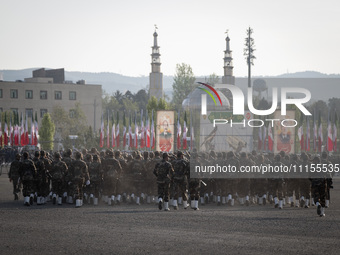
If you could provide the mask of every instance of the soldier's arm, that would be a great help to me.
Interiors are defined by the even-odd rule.
[[[157,178],[158,176],[158,170],[159,164],[158,162],[155,166],[154,171],[153,169],[153,173]]]

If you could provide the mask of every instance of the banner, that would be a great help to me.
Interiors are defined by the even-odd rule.
[[[274,141],[274,153],[278,153],[281,151],[283,151],[287,153],[295,153],[295,147],[294,143],[295,135],[295,127],[284,127],[287,126],[293,126],[295,122],[291,121],[284,121],[284,126],[281,125],[281,121],[285,119],[295,119],[295,111],[287,110],[286,116],[282,116],[280,111],[275,111],[273,120],[274,119],[278,119],[280,121],[275,121],[274,124],[274,134],[275,132]]]
[[[157,115],[156,136],[157,137],[156,150],[160,151],[173,152],[174,148],[174,111],[157,111]]]
[[[200,115],[200,142],[199,140],[200,151],[208,151],[213,150],[217,152],[233,151],[238,153],[242,151],[247,152],[251,152],[253,148],[253,128],[247,125],[242,125],[243,121],[247,122],[248,120],[253,118],[253,116],[249,111],[245,111],[245,115],[237,115],[233,116],[231,111],[212,111],[207,113],[207,115]],[[213,127],[213,119],[221,119],[228,120],[228,124],[219,124]],[[231,119],[235,125],[231,127],[229,123]]]

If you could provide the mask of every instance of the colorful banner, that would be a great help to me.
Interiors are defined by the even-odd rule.
[[[156,136],[156,150],[160,151],[173,152],[174,150],[174,111],[157,111],[157,115]]]
[[[274,153],[278,153],[281,151],[283,151],[287,153],[295,153],[295,146],[294,142],[295,136],[295,127],[284,127],[287,126],[293,126],[295,122],[287,120],[290,119],[296,120],[295,119],[295,111],[292,111],[288,110],[285,116],[281,116],[281,111],[275,111],[273,120],[274,119],[279,119],[279,121],[275,121],[274,124],[274,135],[275,133],[274,140]],[[286,119],[287,121],[284,121],[284,126],[281,125],[282,120],[283,120]]]

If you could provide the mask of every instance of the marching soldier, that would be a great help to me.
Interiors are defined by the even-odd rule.
[[[45,197],[45,202],[49,200],[47,198],[49,194],[49,192],[51,197],[52,195],[50,192],[50,185],[50,181],[48,177],[49,175],[49,171],[51,168],[51,164],[52,162],[48,159],[47,154],[44,150],[40,151],[40,158],[43,162],[45,169],[45,170],[43,173],[45,172],[46,175],[44,176],[43,174],[42,178],[42,182],[41,185],[42,185],[41,189],[43,190],[42,192],[43,194],[41,195]]]
[[[332,177],[330,174],[327,179],[327,188],[325,204],[325,208],[328,208],[330,203],[330,188],[333,188],[332,183],[333,185]],[[323,166],[327,166],[327,169],[332,166],[329,165],[332,165],[331,161],[329,161],[327,152],[324,151],[322,154],[321,163]]]
[[[22,180],[23,188],[22,193],[23,191],[24,201],[24,205],[28,206],[33,205],[34,197],[34,180],[36,176],[36,168],[33,162],[29,157],[29,156],[28,152],[24,152],[23,155],[23,161],[20,167],[19,171],[20,175],[20,179]]]
[[[100,186],[102,182],[103,176],[102,164],[101,164],[99,156],[95,153],[93,156],[93,162],[91,162],[89,166],[90,186],[90,204],[97,205],[98,205],[98,201],[100,189]]]
[[[37,173],[35,181],[35,187],[37,195],[37,205],[41,205],[45,204],[46,186],[46,184],[48,181],[47,177],[48,178],[45,167],[44,162],[40,157],[40,151],[36,151],[35,154],[35,158],[34,156],[33,161],[36,167],[37,171]]]
[[[321,217],[325,216],[325,207],[327,188],[327,178],[313,178],[309,180],[311,180],[312,192],[314,199],[315,204],[317,207],[317,214]],[[316,157],[313,158],[313,164],[320,164],[320,158],[316,156]]]
[[[82,160],[82,153],[78,152],[76,152],[75,157],[76,157],[74,161],[72,161],[69,172],[70,172],[71,180],[72,183],[74,188],[75,188],[74,192],[76,200],[76,208],[82,207],[83,203],[83,186],[84,184],[89,185],[90,183],[87,164]]]
[[[62,202],[65,203],[73,204],[73,194],[74,188],[71,181],[72,180],[72,176],[69,175],[70,172],[68,170],[68,174],[65,177],[65,185],[63,189],[64,190]],[[72,149],[67,149],[64,154],[63,156],[63,160],[66,164],[68,168],[69,170],[73,161],[72,154]]]
[[[170,162],[168,162],[168,155],[167,153],[163,153],[163,158],[161,162],[156,165],[154,170],[154,174],[157,178],[158,190],[158,204],[159,210],[162,210],[163,200],[164,202],[164,210],[169,212],[170,208],[169,210],[170,182],[172,181],[172,177],[174,172],[173,168]]]
[[[53,199],[52,197],[53,204],[56,204],[56,199],[58,195],[58,205],[62,205],[63,190],[65,179],[66,173],[67,175],[68,168],[65,162],[61,161],[61,157],[60,153],[56,152],[54,155],[54,161],[52,162],[52,166],[50,171],[52,182],[52,187]]]
[[[198,205],[198,201],[200,197],[200,188],[201,180],[198,178],[193,178],[189,171],[189,188],[191,203],[191,208],[195,210],[199,210]],[[195,166],[201,165],[201,163],[199,162],[197,153],[193,153],[192,156],[192,160],[193,161],[189,162]]]
[[[12,182],[13,186],[14,201],[19,199],[18,193],[20,193],[21,187],[20,181],[19,177],[20,177],[19,171],[21,163],[20,160],[21,157],[20,154],[16,154],[15,159],[11,164],[10,169],[8,173],[9,181]]]
[[[104,185],[105,203],[107,199],[108,206],[109,205],[114,205],[116,196],[117,188],[117,184],[119,179],[121,175],[122,169],[120,164],[118,160],[113,157],[113,153],[111,150],[107,150],[107,155],[105,159],[103,160],[104,180]]]
[[[185,161],[184,159],[182,151],[178,151],[177,154],[177,159],[173,161],[173,167],[174,171],[173,178],[173,200],[174,198],[173,205],[175,210],[179,209],[178,208],[178,203],[179,191],[183,200],[183,205],[184,209],[187,209],[188,205],[187,201],[188,199],[187,189],[188,183],[187,177],[188,177],[190,169],[189,166],[189,162]]]

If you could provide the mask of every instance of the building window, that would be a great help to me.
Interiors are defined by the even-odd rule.
[[[62,98],[62,92],[60,91],[55,91],[55,100],[61,100]]]
[[[28,99],[33,99],[33,90],[26,90],[25,93],[25,98]]]
[[[33,109],[32,108],[28,108],[27,107],[26,112],[28,118],[32,118],[33,114]]]
[[[74,118],[75,116],[75,110],[73,109],[72,108],[69,112],[69,116],[70,118]]]
[[[47,91],[40,91],[40,99],[46,100],[47,98]]]
[[[3,96],[3,91],[4,90],[0,89],[0,98],[4,97]]]
[[[69,100],[76,100],[76,92],[74,91],[70,91],[69,94]]]
[[[41,109],[40,112],[40,118],[43,118],[46,113],[48,112],[47,109]]]
[[[18,98],[18,90],[16,89],[11,89],[10,92],[10,98],[15,99],[13,98]]]

